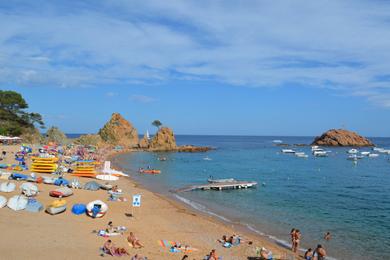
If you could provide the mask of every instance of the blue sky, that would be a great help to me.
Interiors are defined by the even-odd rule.
[[[134,1],[0,1],[0,88],[20,91],[29,102],[31,111],[42,113],[47,126],[55,125],[67,132],[87,133],[96,132],[113,112],[120,112],[136,126],[141,133],[148,129],[152,130],[151,120],[159,119],[180,134],[295,135],[317,135],[330,128],[345,127],[369,136],[390,136],[390,3],[385,1],[171,1],[144,0]]]

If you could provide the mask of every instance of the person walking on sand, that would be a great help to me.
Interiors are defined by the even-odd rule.
[[[290,233],[291,241],[291,250],[294,251],[295,247],[295,234],[296,230],[297,229],[293,228]]]

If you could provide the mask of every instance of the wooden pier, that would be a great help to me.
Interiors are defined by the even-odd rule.
[[[200,185],[196,185],[188,186],[174,191],[177,192],[184,192],[198,190],[216,190],[237,189],[245,189],[255,187],[258,183],[253,181],[246,182],[248,181],[237,181],[233,182],[212,183],[211,183]]]

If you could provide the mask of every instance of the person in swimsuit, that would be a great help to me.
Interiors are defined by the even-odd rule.
[[[212,249],[208,257],[208,260],[218,260],[218,255],[217,257],[216,250],[214,249]]]
[[[322,245],[319,244],[315,250],[313,255],[313,259],[316,260],[325,260],[326,255],[327,255],[325,250],[322,246]]]
[[[132,233],[134,232],[130,232],[129,237],[128,235],[127,239],[129,243],[130,244],[131,244],[133,248],[142,248],[143,246],[140,242],[138,238]]]
[[[295,247],[295,234],[296,230],[297,229],[293,228],[290,233],[291,241],[291,250],[294,251]]]
[[[292,250],[296,253],[298,249],[300,244],[301,234],[299,230],[297,229],[295,232],[295,241],[294,250]]]
[[[311,248],[310,248],[305,252],[304,257],[304,259],[307,260],[312,260],[313,256],[313,252]]]
[[[327,241],[329,241],[331,238],[331,234],[329,231],[324,235],[324,239]]]

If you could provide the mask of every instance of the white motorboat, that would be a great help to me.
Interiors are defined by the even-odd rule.
[[[314,151],[313,154],[315,157],[327,157],[328,155],[329,154],[325,151]]]
[[[347,153],[352,154],[357,154],[358,152],[358,150],[356,149],[351,149],[347,151]]]
[[[360,153],[362,154],[361,155],[365,156],[369,156],[370,152],[368,151],[364,151]]]
[[[293,154],[296,152],[294,150],[290,149],[282,149],[281,152],[284,153],[288,153]]]
[[[364,156],[360,156],[356,154],[351,154],[353,155],[348,156],[347,160],[356,160],[364,158],[362,157]]]
[[[295,155],[296,157],[303,158],[308,158],[308,155],[303,152],[296,152]]]
[[[378,155],[380,154],[371,153],[367,156],[371,158],[373,158],[380,156]]]

